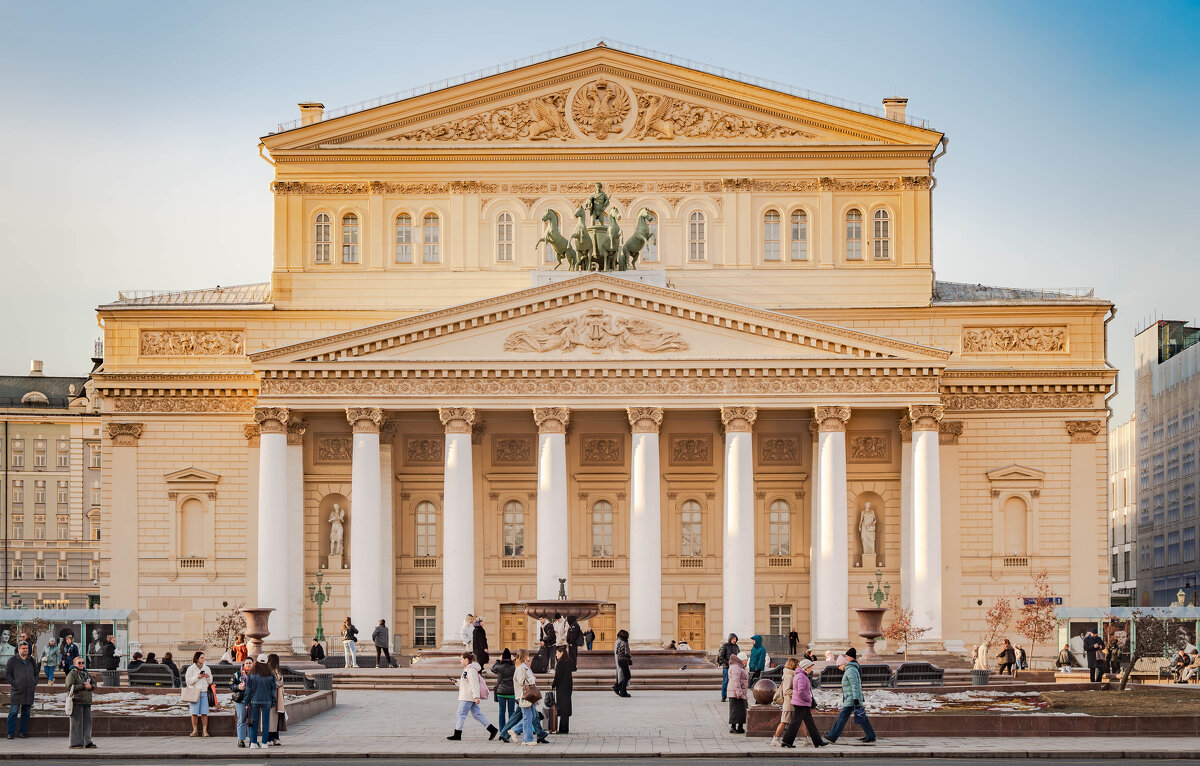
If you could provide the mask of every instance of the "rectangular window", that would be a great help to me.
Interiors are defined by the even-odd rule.
[[[19,515],[14,517],[12,523],[12,539],[23,540],[24,538],[24,533],[23,516]]]
[[[790,535],[791,529],[790,508],[785,501],[780,500],[772,503],[769,512],[769,522],[768,526],[769,538],[769,556],[790,556]]]
[[[1179,520],[1180,516],[1180,491],[1177,489],[1172,489],[1167,492],[1166,518],[1167,522],[1174,522]]]
[[[1150,569],[1151,559],[1149,544],[1142,543],[1139,552],[1139,566],[1142,571]]]
[[[1182,532],[1182,562],[1189,563],[1195,561],[1196,557],[1196,529],[1193,527],[1187,527]]]
[[[44,440],[34,440],[34,468],[45,468],[47,465],[47,442]]]
[[[1139,524],[1149,524],[1151,521],[1149,497],[1143,497],[1139,502]]]
[[[349,264],[355,264],[359,262],[359,226],[357,217],[353,215],[348,215],[343,218],[342,227],[343,262]]]
[[[522,557],[524,552],[525,513],[523,505],[518,501],[510,501],[504,506],[503,520],[504,557]]]
[[[69,502],[69,481],[59,481],[57,485],[58,504],[66,506]]]
[[[62,540],[66,540],[70,539],[70,533],[68,517],[60,515],[57,519],[57,539]]]
[[[1149,431],[1148,428],[1142,428],[1139,434],[1139,449],[1147,449],[1150,445]]]
[[[703,214],[694,211],[689,218],[688,231],[688,255],[689,261],[704,261],[706,257],[705,246],[705,220]]]
[[[862,260],[863,256],[862,228],[861,213],[857,219],[848,217],[846,223],[846,260]]]
[[[1165,468],[1164,457],[1161,453],[1153,456],[1152,461],[1152,480],[1153,486],[1161,485],[1165,480]]]
[[[91,506],[99,506],[101,502],[101,488],[97,485],[92,486],[91,493]]]
[[[1190,518],[1196,515],[1196,506],[1195,483],[1184,484],[1182,495],[1182,518]]]
[[[68,580],[69,572],[69,568],[68,563],[64,561],[60,561],[57,566],[57,579],[60,581],[64,581]]]
[[[890,258],[890,220],[887,216],[885,211],[877,211],[874,215],[873,226],[874,226],[873,249],[873,255],[876,260],[886,260]]]
[[[684,505],[681,515],[681,557],[694,557],[702,556],[702,514],[699,504],[694,501],[688,501]]]
[[[44,517],[35,517],[35,540],[45,540],[47,531],[46,526],[46,522]]]
[[[1180,531],[1172,531],[1167,534],[1167,566],[1175,565],[1180,563]]]
[[[790,256],[793,261],[803,261],[808,259],[808,223],[807,214],[803,211],[794,211],[791,216],[791,227]]]
[[[431,214],[425,216],[423,223],[423,262],[427,264],[435,264],[440,263],[440,219],[435,215]]]
[[[611,558],[614,554],[614,545],[613,512],[611,504],[606,501],[598,501],[592,507],[592,558]]]
[[[41,581],[45,581],[45,563],[42,559],[35,561],[35,580]]]
[[[769,608],[769,630],[771,635],[785,636],[792,631],[792,609],[791,605],[784,605],[772,604]]]
[[[69,441],[61,440],[57,442],[57,449],[56,453],[57,467],[62,468],[69,468],[70,462]]]
[[[1181,425],[1183,431],[1188,431],[1195,427],[1195,411],[1189,408],[1183,415]]]
[[[330,218],[328,214],[319,214],[315,226],[315,263],[331,263],[331,255],[332,239]]]
[[[101,460],[101,450],[99,444],[91,444],[89,447],[89,467],[93,469],[99,469],[102,467]]]
[[[1175,481],[1179,479],[1180,471],[1179,448],[1174,446],[1168,450],[1167,457],[1167,481]]]
[[[497,225],[497,243],[496,258],[498,262],[513,262],[513,257],[514,240],[513,233],[513,223],[511,215],[504,213],[498,218]]]
[[[437,553],[436,511],[432,503],[422,502],[417,505],[416,514],[415,556],[424,558],[435,557]]]
[[[90,565],[90,575],[89,579],[93,581],[100,579],[100,565],[99,561],[92,561]]]
[[[1158,568],[1165,566],[1165,537],[1161,535],[1153,537],[1153,567]]]
[[[14,480],[12,483],[12,501],[14,505],[22,505],[24,500],[24,491],[23,480]]]
[[[1153,444],[1156,445],[1160,443],[1164,440],[1164,427],[1162,421],[1153,425],[1152,440]]]
[[[396,247],[395,254],[396,263],[410,264],[413,259],[413,232],[412,219],[406,214],[401,214],[396,218],[395,237],[395,243]]]
[[[1139,488],[1142,490],[1146,490],[1150,488],[1150,466],[1149,459],[1144,459],[1140,461],[1139,472]]]
[[[1195,474],[1196,468],[1195,440],[1185,442],[1183,446],[1182,469],[1183,476]]]
[[[37,480],[35,483],[35,504],[40,505],[45,505],[46,501],[46,482],[43,480]]]
[[[12,579],[18,581],[23,579],[23,564],[22,559],[18,558],[13,560],[12,565]]]
[[[764,260],[770,262],[777,262],[781,260],[780,215],[774,211],[769,211],[764,218]]]
[[[1160,493],[1153,496],[1152,504],[1153,522],[1156,525],[1162,525],[1164,521],[1164,516],[1165,506],[1164,495]]]
[[[1177,414],[1169,418],[1167,422],[1167,438],[1173,438],[1179,435],[1179,418]]]
[[[10,466],[13,468],[23,468],[25,463],[24,460],[24,439],[13,438],[10,443]]]
[[[1119,558],[1118,554],[1114,553],[1111,558],[1112,560],[1112,569],[1111,576],[1114,581],[1120,581],[1119,571],[1118,566]]]
[[[421,647],[434,647],[438,646],[436,622],[436,606],[416,606],[414,610],[414,646]]]
[[[648,222],[648,227],[652,236],[645,243],[641,252],[640,260],[646,262],[658,262],[659,258],[658,241],[658,215],[652,213],[654,221]]]
[[[1131,569],[1131,552],[1127,550],[1124,553],[1124,566],[1126,575],[1126,579],[1134,579],[1135,575]]]

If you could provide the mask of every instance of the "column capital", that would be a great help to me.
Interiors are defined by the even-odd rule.
[[[1090,443],[1094,442],[1103,429],[1103,421],[1097,420],[1074,420],[1072,421],[1066,421],[1066,427],[1071,443]]]
[[[757,408],[750,406],[721,407],[721,418],[726,432],[751,432],[757,417]]]
[[[290,417],[290,412],[288,408],[274,407],[255,408],[254,419],[258,423],[260,434],[275,433],[281,434],[286,433],[286,427]]]
[[[912,422],[913,431],[939,431],[938,423],[943,418],[944,408],[940,405],[909,405],[909,417]]]
[[[287,444],[295,446],[303,444],[303,436],[308,426],[307,421],[297,419],[288,421],[286,426]]]
[[[260,444],[260,426],[256,423],[251,424],[244,424],[243,427],[244,435],[248,442],[248,447],[258,447]]]
[[[346,416],[354,433],[371,433],[378,434],[383,423],[383,412],[381,408],[346,408]]]
[[[911,443],[913,426],[912,421],[908,414],[906,412],[900,419],[898,423],[898,427],[900,431],[901,439],[901,443]]]
[[[439,408],[438,412],[440,420],[447,434],[470,434],[476,419],[476,409],[468,407],[458,407],[456,408]]]
[[[630,407],[626,409],[632,433],[658,433],[663,419],[663,408],[657,407]]]
[[[107,432],[114,446],[137,446],[138,441],[142,433],[143,427],[143,423],[108,422],[107,427]]]
[[[533,408],[533,415],[540,434],[565,434],[571,411],[566,407]]]
[[[949,445],[957,445],[960,437],[964,429],[964,421],[941,421],[939,424],[939,440],[940,444]]]
[[[851,408],[844,406],[818,406],[813,413],[820,432],[844,432],[851,415]]]

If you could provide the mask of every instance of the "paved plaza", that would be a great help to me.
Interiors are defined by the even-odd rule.
[[[225,757],[258,763],[266,758],[315,759],[336,754],[340,759],[388,756],[540,758],[544,757],[609,758],[649,756],[738,757],[748,756],[813,757],[818,754],[808,745],[789,750],[771,747],[768,739],[730,735],[724,722],[726,709],[711,692],[660,691],[642,692],[625,701],[603,692],[577,692],[571,735],[551,738],[551,744],[528,748],[489,740],[483,729],[469,720],[460,743],[444,739],[452,731],[456,701],[454,692],[339,691],[337,708],[291,727],[283,736],[285,746],[267,751],[238,749],[233,738],[129,737],[98,739],[99,750],[68,751],[66,737],[13,740],[0,747],[0,760],[63,758],[100,760],[161,762],[165,756],[207,761]],[[1200,747],[1193,737],[995,738],[923,738],[883,739],[871,746],[856,742],[857,730],[850,730],[837,745],[820,750],[821,758],[878,757],[1029,757],[1158,759],[1194,757]],[[485,713],[494,721],[498,708],[493,701],[485,704]]]

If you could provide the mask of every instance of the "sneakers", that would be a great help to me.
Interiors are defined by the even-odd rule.
[[[858,740],[865,744],[870,744],[876,742],[877,738],[875,737],[863,737]]]
[[[240,748],[245,748],[246,744],[244,740],[239,739],[238,742],[237,747]]]
[[[531,747],[536,745],[538,743],[535,741],[532,741],[528,742],[522,742],[521,744],[522,746]]]
[[[777,747],[781,745],[781,739],[777,736],[773,736],[770,744],[774,747]]]

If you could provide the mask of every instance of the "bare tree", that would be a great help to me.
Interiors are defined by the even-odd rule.
[[[904,648],[904,658],[907,662],[910,642],[919,638],[932,628],[926,627],[917,627],[913,621],[913,610],[901,605],[894,595],[888,602],[888,608],[892,611],[893,619],[882,631],[883,637],[893,642],[903,642]]]
[[[999,596],[988,610],[985,616],[986,631],[982,641],[990,646],[994,645],[1009,629],[1013,620],[1013,609],[1008,596]]]
[[[1033,575],[1034,596],[1019,606],[1015,630],[1030,641],[1029,663],[1032,669],[1037,643],[1049,641],[1054,635],[1057,628],[1057,618],[1054,607],[1056,595],[1048,583],[1049,573],[1044,569]]]
[[[1184,648],[1186,640],[1171,630],[1170,621],[1135,608],[1129,621],[1133,628],[1133,637],[1131,643],[1129,661],[1122,674],[1119,689],[1125,690],[1131,673],[1137,661],[1144,657],[1156,657],[1169,658],[1172,650]]]
[[[220,614],[217,618],[214,628],[203,637],[206,645],[228,650],[233,644],[236,637],[244,632],[246,628],[245,618],[241,610],[246,603],[243,601],[227,611]],[[223,606],[227,606],[228,602],[223,602]]]

